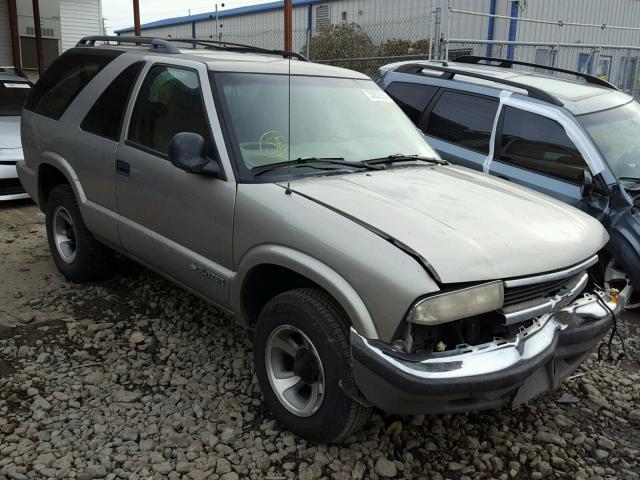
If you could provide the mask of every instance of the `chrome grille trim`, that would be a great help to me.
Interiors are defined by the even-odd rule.
[[[498,312],[504,316],[506,325],[510,325],[518,323],[548,314],[571,303],[585,288],[588,283],[588,274],[585,272],[574,279],[562,288],[554,297],[540,298],[539,301],[530,301],[504,308]]]
[[[505,288],[519,287],[558,280],[570,277],[584,271],[598,262],[598,255],[594,255],[594,256],[574,266],[564,270],[549,273],[536,276],[507,280],[504,281]]]

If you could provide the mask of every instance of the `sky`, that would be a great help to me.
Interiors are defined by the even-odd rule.
[[[215,3],[218,3],[219,9],[226,9],[261,3],[265,3],[271,0],[227,0],[223,1],[203,0],[139,0],[141,13],[141,23],[145,23],[171,17],[188,15],[190,9],[192,14],[215,11]],[[102,0],[102,6],[107,32],[112,34],[114,29],[133,27],[132,0]],[[226,7],[220,7],[223,2]]]

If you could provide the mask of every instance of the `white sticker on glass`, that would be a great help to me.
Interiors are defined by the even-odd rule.
[[[372,101],[385,102],[393,102],[391,98],[383,91],[379,89],[366,89],[361,91]]]

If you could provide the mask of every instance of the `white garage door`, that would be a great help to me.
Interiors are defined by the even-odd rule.
[[[100,4],[100,0],[60,0],[60,6],[61,28],[62,51],[72,48],[82,37],[92,35],[102,35],[102,30]]]
[[[0,65],[13,65],[9,19],[7,0],[0,0]]]

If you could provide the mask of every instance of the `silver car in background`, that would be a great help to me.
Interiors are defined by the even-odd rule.
[[[21,112],[25,101],[30,91],[31,84],[21,72],[13,67],[0,67],[0,201],[30,198],[23,188],[18,178],[16,170],[16,163],[23,159],[23,155],[20,134],[20,128]]]

